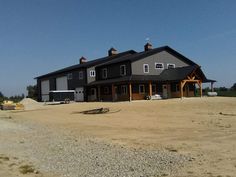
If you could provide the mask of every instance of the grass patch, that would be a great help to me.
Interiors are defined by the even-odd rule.
[[[227,91],[217,91],[218,95],[219,96],[232,97],[236,97],[236,91],[229,90]]]
[[[31,165],[23,165],[19,167],[19,169],[20,173],[25,174],[30,173],[34,173],[35,170],[33,166]]]

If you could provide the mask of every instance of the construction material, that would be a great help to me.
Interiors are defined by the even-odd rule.
[[[83,111],[79,112],[81,113],[86,114],[101,114],[109,112],[109,108],[97,108],[99,109],[94,109]]]

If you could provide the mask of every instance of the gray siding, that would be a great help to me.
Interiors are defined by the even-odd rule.
[[[90,77],[90,71],[93,70],[95,71],[95,67],[89,67],[91,68],[87,68],[87,83],[90,83],[96,80],[96,76],[94,77]]]
[[[98,76],[97,77],[98,80],[102,80],[103,79],[102,76],[102,72],[103,68],[107,68],[107,78],[105,79],[110,79],[119,77],[123,77],[120,74],[120,67],[121,65],[125,65],[126,67],[126,75],[131,75],[131,67],[130,62],[123,62],[121,63],[117,63],[110,65],[102,67],[99,67],[97,71]]]
[[[132,63],[131,62],[132,70],[132,74],[135,75],[158,75],[164,70],[159,69],[155,69],[155,63],[163,63],[164,65],[164,69],[167,69],[167,64],[175,64],[175,67],[182,67],[187,66],[189,65],[176,57],[165,51],[162,52],[158,53],[151,56],[149,56],[143,59],[136,61]],[[143,68],[143,64],[148,64],[149,66],[149,73],[144,73]]]

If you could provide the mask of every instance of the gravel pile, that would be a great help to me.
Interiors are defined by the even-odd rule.
[[[40,109],[42,107],[42,103],[40,103],[30,98],[25,98],[19,102],[21,103],[19,104],[23,104],[24,105],[24,109],[27,110],[33,110]]]
[[[30,161],[42,172],[56,173],[58,176],[71,177],[124,177],[152,177],[173,175],[178,173],[178,169],[184,166],[187,162],[191,160],[191,157],[182,155],[178,153],[164,150],[159,150],[153,151],[149,150],[133,149],[128,148],[103,142],[90,137],[86,137],[79,135],[74,136],[67,130],[58,130],[48,129],[47,127],[31,122],[22,122],[26,128],[22,132],[21,141],[12,139],[12,142],[7,142],[5,138],[4,150],[9,145],[9,149],[13,149],[15,152],[22,153],[16,155],[21,156]]]

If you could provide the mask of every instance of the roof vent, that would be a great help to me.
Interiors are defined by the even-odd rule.
[[[145,52],[146,51],[150,51],[149,50],[153,49],[152,46],[152,44],[148,43],[146,43],[144,47]]]
[[[79,61],[80,61],[80,64],[86,63],[87,61],[87,59],[86,58],[82,56]]]
[[[116,55],[117,54],[117,50],[116,49],[112,47],[112,49],[111,47],[108,51],[108,56]]]

